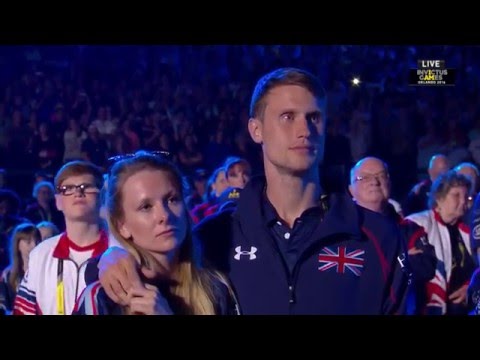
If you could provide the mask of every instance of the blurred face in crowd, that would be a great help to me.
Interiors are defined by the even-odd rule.
[[[98,130],[95,125],[90,125],[88,128],[88,136],[89,134],[90,138],[95,139],[95,140],[99,138],[99,134]]]
[[[239,162],[230,167],[228,171],[227,177],[227,181],[229,186],[243,189],[246,185],[249,180],[250,180],[251,172],[249,164],[245,162]]]
[[[464,175],[470,180],[472,184],[472,188],[470,193],[471,197],[475,197],[478,185],[478,178],[477,171],[471,166],[464,165],[456,169],[456,172],[460,174]]]
[[[48,186],[43,186],[39,188],[37,192],[37,199],[39,203],[47,203],[52,199],[54,195],[51,190]]]
[[[388,200],[390,195],[390,183],[388,171],[385,167],[383,162],[376,158],[365,158],[357,163],[353,169],[351,175],[351,180],[349,189],[355,201],[361,206],[371,210],[379,212]]]
[[[437,156],[432,157],[428,170],[430,178],[432,182],[436,180],[438,176],[448,171],[450,166],[449,165],[448,160],[445,156],[441,155],[437,155]]]
[[[7,200],[3,200],[5,201],[0,201],[0,216],[5,216],[9,211],[9,205]]]
[[[437,205],[435,209],[439,214],[443,221],[449,224],[453,224],[465,214],[467,205],[468,193],[468,188],[464,186],[455,186],[450,188],[447,194],[442,198],[436,200]]]
[[[76,118],[70,118],[69,121],[69,128],[74,131],[77,131],[78,129],[78,124],[76,120],[74,119]]]
[[[225,190],[226,190],[229,185],[228,184],[227,179],[226,181],[225,171],[219,171],[214,183],[212,185],[212,189],[217,197]]]
[[[205,178],[198,178],[194,180],[194,185],[195,189],[199,195],[203,196],[204,192],[205,194],[207,183],[207,179]]]

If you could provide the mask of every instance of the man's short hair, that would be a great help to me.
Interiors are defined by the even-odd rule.
[[[262,118],[265,110],[266,104],[264,100],[270,90],[279,86],[288,85],[297,85],[306,89],[312,93],[319,103],[325,101],[326,96],[326,92],[318,78],[311,73],[302,69],[292,68],[280,68],[263,76],[257,83],[253,92],[250,105],[249,114],[251,118]]]
[[[366,157],[361,159],[351,168],[350,173],[350,183],[352,186],[355,182],[355,171],[363,164],[364,160],[369,159],[376,159],[382,163],[386,173],[389,174],[389,171],[388,164],[382,160],[378,158],[374,157]]]
[[[102,188],[104,180],[103,179],[103,173],[101,169],[97,166],[90,162],[78,160],[69,162],[62,166],[55,176],[54,183],[56,189],[61,186],[66,179],[75,176],[87,175],[91,175],[94,177],[95,185],[100,189]]]

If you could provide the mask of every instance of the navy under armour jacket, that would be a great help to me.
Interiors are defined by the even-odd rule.
[[[406,302],[410,281],[406,265],[406,254],[401,235],[395,222],[384,216],[357,206],[347,194],[337,194],[328,196],[328,209],[310,238],[304,242],[297,262],[291,274],[283,260],[274,240],[262,218],[262,193],[265,186],[265,178],[254,178],[244,189],[235,209],[229,209],[206,218],[196,226],[194,232],[202,244],[206,258],[214,267],[229,275],[242,314],[403,314],[406,310]]]

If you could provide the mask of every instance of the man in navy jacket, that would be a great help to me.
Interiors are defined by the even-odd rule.
[[[265,185],[265,178],[254,178],[244,190],[235,210],[225,211],[201,222],[195,231],[204,242],[205,257],[217,268],[228,274],[236,292],[241,312],[245,314],[388,314],[403,313],[408,279],[398,258],[403,252],[395,224],[384,221],[380,214],[361,210],[346,194],[336,194],[322,197],[318,216],[313,207],[306,211],[313,212],[310,221],[307,212],[301,218],[304,224],[314,221],[311,231],[295,233],[295,225],[288,241],[299,238],[298,244],[292,244],[287,251],[297,252],[295,258],[289,267],[288,255],[284,257],[269,226],[262,202],[269,201],[262,195]],[[222,234],[233,234],[227,238]]]
[[[324,195],[320,186],[319,166],[323,158],[325,131],[325,93],[318,79],[302,69],[282,68],[265,75],[258,81],[252,96],[248,129],[253,140],[262,146],[264,162],[265,178],[252,179],[242,192],[236,208],[228,209],[204,220],[197,226],[195,233],[202,244],[207,262],[228,274],[235,292],[241,314],[389,314],[404,313],[408,284],[408,272],[404,270],[404,253],[398,229],[377,213],[364,211],[345,194]],[[116,248],[108,252],[99,262],[100,280],[113,301],[128,304],[128,290],[132,284],[141,280],[134,269],[134,259],[123,250]],[[148,269],[142,269],[144,276],[148,276]]]
[[[434,247],[428,243],[428,238],[424,229],[414,222],[404,218],[394,209],[393,205],[389,202],[391,190],[391,182],[387,164],[378,158],[372,157],[367,157],[358,161],[351,170],[349,190],[357,204],[368,211],[376,212],[386,217],[398,225],[399,230],[403,235],[404,245],[408,250],[408,261],[409,269],[412,274],[412,292],[411,301],[409,301],[409,312],[416,314],[422,314],[426,303],[426,283],[434,277],[437,263]]]

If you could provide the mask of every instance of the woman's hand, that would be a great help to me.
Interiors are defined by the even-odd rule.
[[[468,285],[464,285],[450,295],[449,298],[454,304],[462,304],[462,303],[466,304],[467,300],[467,295]]]
[[[174,315],[167,301],[163,295],[159,292],[158,288],[154,286],[149,284],[145,284],[145,286],[136,286],[132,288],[129,294],[130,299],[130,303],[129,305],[130,309],[133,314],[151,315]]]
[[[109,297],[115,302],[121,305],[125,306],[129,304],[129,300],[128,291],[134,286],[138,287],[142,285],[137,268],[137,263],[133,256],[124,249],[117,247],[112,247],[105,252],[101,257],[98,265],[99,271],[99,279],[102,286]]]

